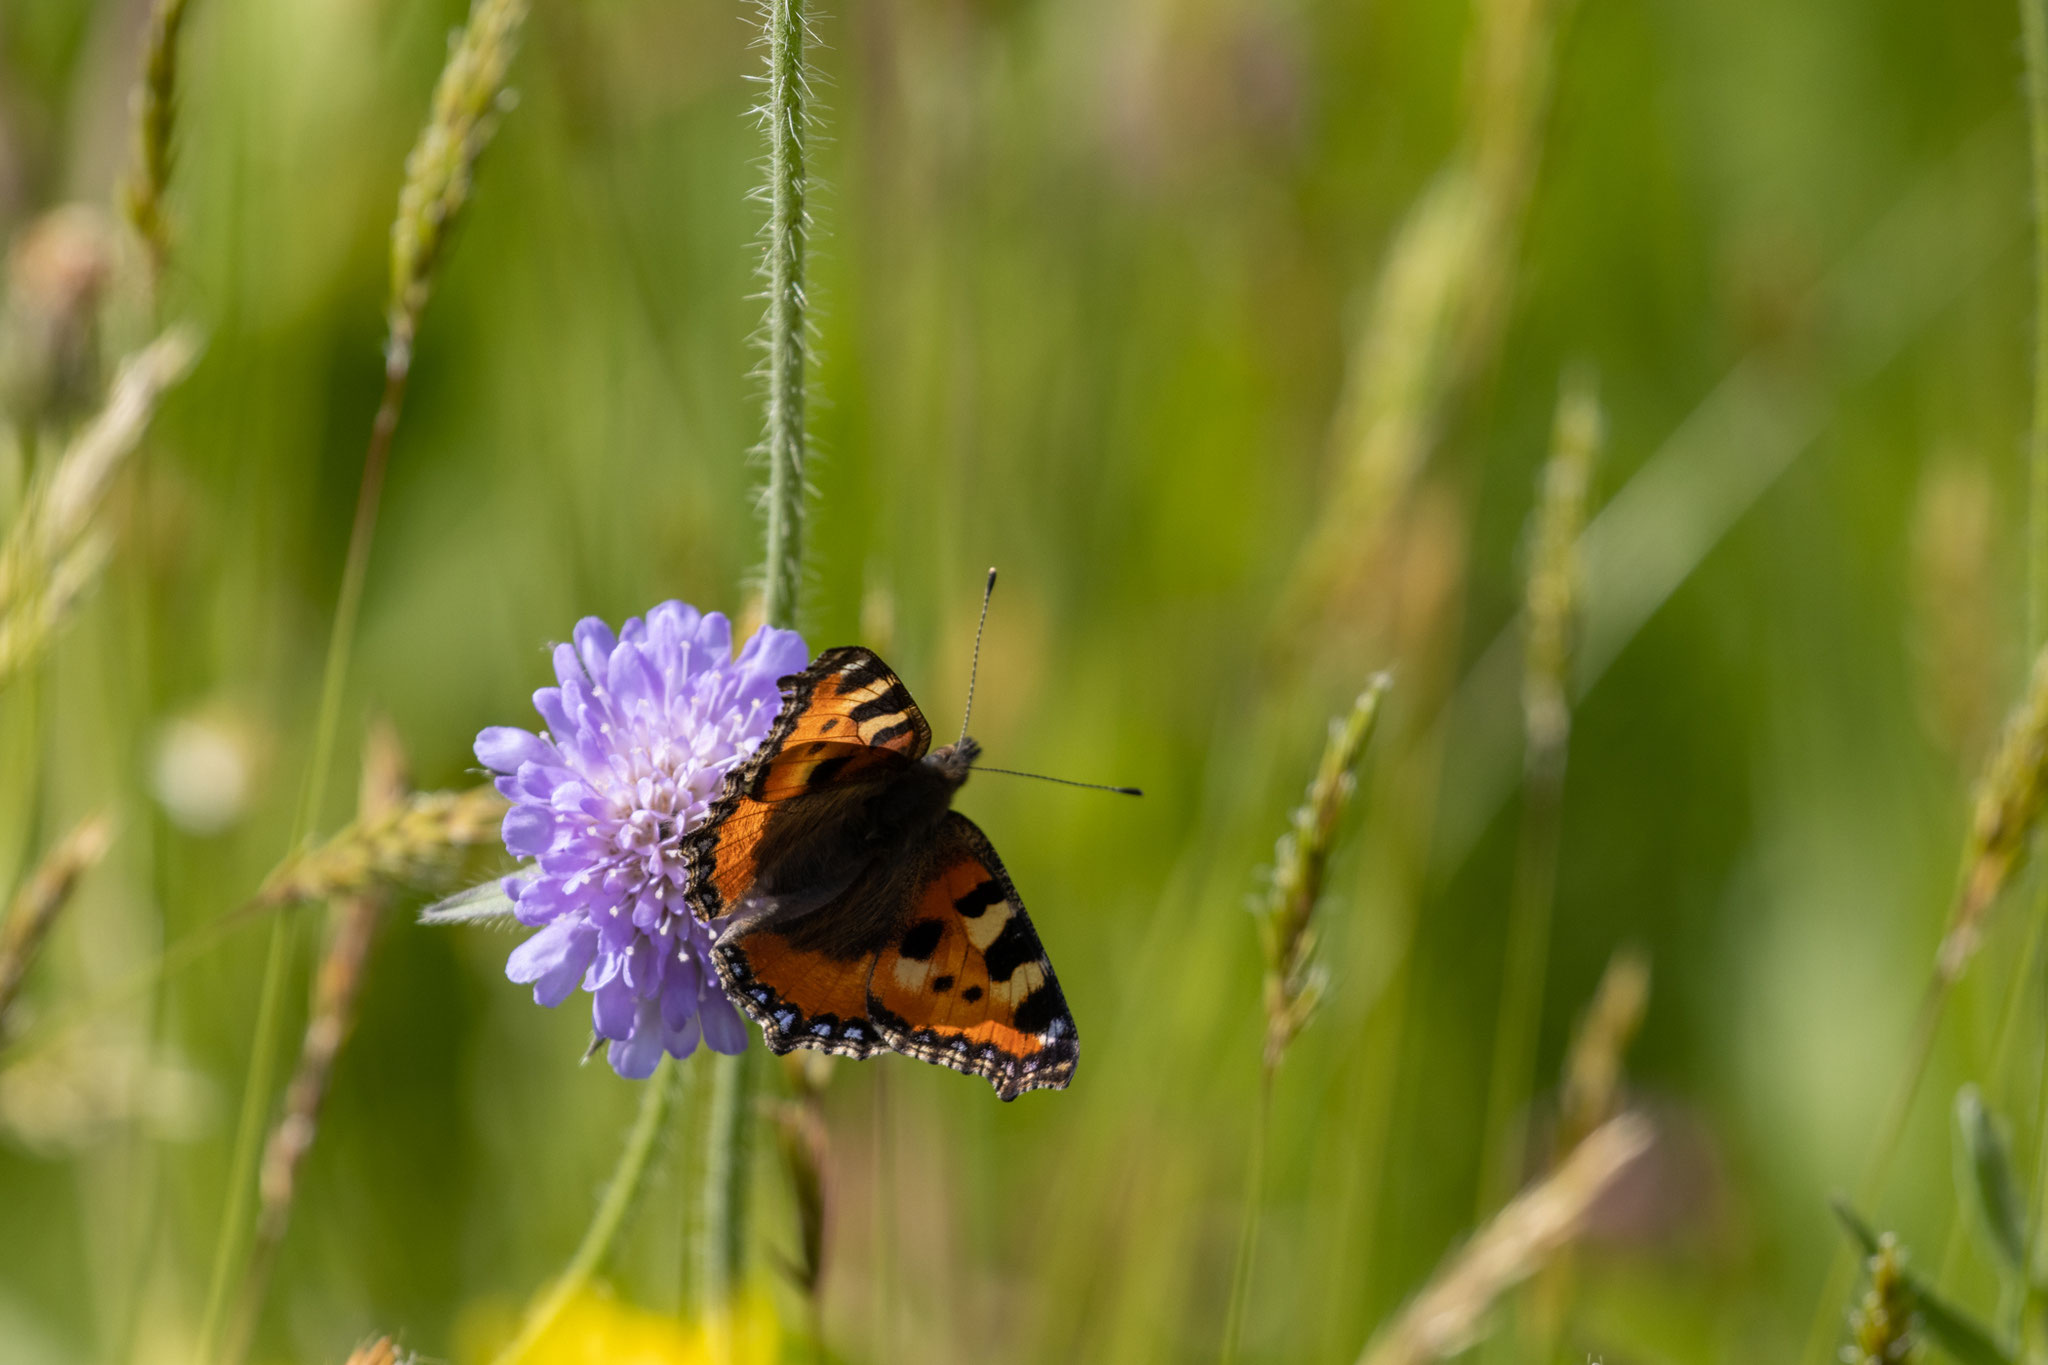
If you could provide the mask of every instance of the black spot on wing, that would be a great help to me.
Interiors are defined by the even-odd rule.
[[[1018,967],[1043,957],[1043,948],[1028,921],[1021,913],[1011,917],[997,936],[988,946],[984,953],[989,976],[992,982],[1008,981]]]
[[[821,760],[812,767],[805,780],[806,787],[812,789],[822,788],[833,782],[841,770],[852,761],[852,756],[848,755]]]
[[[1049,979],[1018,1005],[1013,1022],[1020,1031],[1042,1035],[1055,1020],[1068,1017],[1069,1011],[1058,984]]]
[[[928,960],[936,950],[943,935],[945,926],[941,920],[927,919],[919,922],[906,932],[899,946],[901,956],[918,961]]]
[[[962,991],[961,999],[970,1004],[979,1000],[983,994],[982,988],[978,986],[969,986]]]
[[[951,989],[955,979],[950,975],[940,975],[930,982],[931,989],[937,993],[943,993]]]
[[[971,919],[980,917],[988,908],[1005,900],[1005,894],[996,880],[991,878],[984,881],[955,900],[955,908],[964,916]]]

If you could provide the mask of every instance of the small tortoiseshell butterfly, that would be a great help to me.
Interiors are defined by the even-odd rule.
[[[863,647],[826,650],[804,672],[778,680],[784,701],[775,725],[752,758],[731,773],[706,822],[683,843],[693,912],[719,930],[713,958],[729,995],[761,1026],[771,1052],[803,1047],[859,1058],[887,1049],[987,1079],[1006,1102],[1034,1088],[1065,1088],[1078,1061],[1077,1027],[1023,903],[985,834],[950,804],[980,754],[971,737],[931,751],[931,729],[903,683],[879,657]]]

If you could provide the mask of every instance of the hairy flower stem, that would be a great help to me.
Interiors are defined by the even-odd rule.
[[[767,393],[763,449],[767,462],[764,615],[769,626],[795,629],[801,587],[806,455],[806,179],[803,143],[809,117],[805,65],[806,18],[804,0],[763,0],[762,19],[768,54],[767,93],[760,110],[768,138],[768,183],[764,196],[770,207],[764,267],[768,296],[765,331]],[[702,1315],[711,1332],[712,1359],[731,1359],[731,1335],[717,1326],[726,1323],[744,1271],[746,1192],[749,1177],[755,1081],[749,1054],[713,1056],[705,1142],[704,1181],[694,1254]]]
[[[699,1239],[694,1251],[699,1314],[706,1331],[710,1358],[718,1363],[731,1360],[733,1345],[729,1328],[744,1261],[745,1200],[749,1162],[753,1093],[752,1073],[747,1052],[731,1056],[713,1055],[708,1098],[701,1212],[697,1222]]]
[[[493,1358],[493,1365],[516,1365],[555,1321],[563,1309],[587,1283],[602,1262],[616,1236],[648,1166],[674,1090],[676,1069],[671,1059],[664,1057],[651,1077],[642,1085],[641,1104],[604,1196],[580,1244],[560,1276],[534,1304],[513,1340]]]
[[[768,465],[765,590],[765,618],[770,625],[795,629],[802,570],[805,462],[808,453],[806,419],[807,304],[805,270],[807,234],[804,138],[808,119],[804,47],[806,35],[805,0],[764,0],[763,15],[768,57],[767,96],[760,110],[767,132],[769,181],[764,195],[770,207],[764,270],[769,294],[765,328],[767,394],[764,450]]]

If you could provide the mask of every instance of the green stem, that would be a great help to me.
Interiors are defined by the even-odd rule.
[[[1877,1137],[1851,1204],[1858,1210],[1870,1209],[1880,1193],[1901,1141],[1928,1064],[1953,980],[1937,970],[1923,996],[1896,1088],[1878,1128]],[[1828,1358],[1829,1346],[1838,1333],[1841,1306],[1852,1285],[1858,1258],[1843,1245],[1832,1256],[1801,1359],[1807,1365],[1819,1365]]]
[[[651,1077],[643,1084],[640,1106],[616,1168],[585,1235],[564,1270],[530,1310],[514,1340],[495,1356],[492,1365],[516,1365],[552,1324],[572,1298],[587,1284],[613,1243],[645,1173],[668,1107],[676,1070],[673,1060],[664,1057]]]
[[[768,281],[766,426],[764,445],[768,465],[765,615],[771,626],[794,628],[801,585],[806,456],[806,172],[803,140],[808,119],[804,48],[806,33],[804,0],[764,0],[764,20],[769,50],[768,94],[763,106],[769,142],[767,197],[771,207],[764,272]]]
[[[2035,338],[2033,414],[2029,450],[2028,601],[2029,641],[2037,647],[2048,637],[2048,0],[2019,0],[2031,151],[2032,195],[2035,219]]]
[[[1232,1365],[1236,1358],[1248,1302],[1263,1202],[1264,1173],[1275,1067],[1262,1064],[1248,1163],[1243,1213],[1219,1358],[1220,1365]]]
[[[348,550],[327,653],[310,763],[288,848],[298,851],[316,826],[337,738],[342,697],[388,458],[410,370],[406,352],[394,348],[386,367],[386,381],[366,454]],[[227,1203],[219,1233],[201,1331],[199,1359],[213,1360],[231,1285],[237,1281],[237,1265],[246,1250],[242,1224],[248,1220],[261,1141],[284,1024],[283,991],[296,934],[296,918],[283,915],[273,924],[230,1169]]]
[[[806,455],[806,174],[803,142],[808,120],[804,49],[806,34],[804,0],[764,0],[763,19],[769,53],[767,93],[762,109],[768,135],[770,221],[764,271],[769,285],[764,341],[768,352],[764,449],[768,466],[764,614],[768,625],[794,629],[801,589]],[[696,1256],[701,1313],[710,1332],[714,1360],[730,1359],[731,1337],[723,1328],[744,1273],[745,1213],[754,1102],[753,1069],[743,1055],[712,1057],[711,1091],[705,1135],[705,1175]]]
[[[710,1359],[720,1365],[732,1360],[731,1316],[743,1270],[745,1211],[753,1098],[752,1071],[745,1053],[729,1056],[713,1054],[705,1129],[703,1204],[698,1222],[699,1242],[694,1251],[699,1315],[707,1334]]]
[[[1505,980],[1497,1024],[1483,1142],[1475,1225],[1504,1203],[1516,1188],[1518,1172],[1510,1154],[1516,1113],[1525,1105],[1532,1090],[1554,908],[1561,827],[1562,749],[1531,762],[1509,922]]]

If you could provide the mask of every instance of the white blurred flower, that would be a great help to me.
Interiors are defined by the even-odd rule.
[[[190,715],[166,723],[158,738],[152,772],[152,790],[174,824],[191,834],[218,834],[242,818],[254,785],[255,745],[246,727],[218,716]]]

